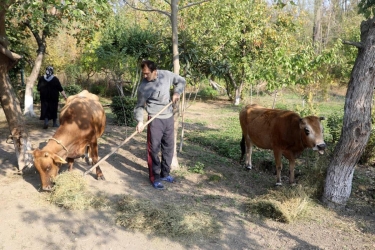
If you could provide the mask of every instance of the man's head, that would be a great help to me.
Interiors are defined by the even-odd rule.
[[[53,75],[53,67],[52,66],[48,66],[46,69],[46,76],[48,77],[52,75]]]
[[[153,61],[147,60],[143,60],[141,64],[142,73],[145,79],[147,79],[147,81],[152,81],[156,79],[157,75],[156,65]]]

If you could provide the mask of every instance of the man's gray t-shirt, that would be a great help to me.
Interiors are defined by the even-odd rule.
[[[186,82],[184,78],[178,75],[166,70],[157,70],[157,76],[155,80],[149,82],[144,78],[141,82],[138,88],[137,98],[137,102],[136,106],[134,110],[135,119],[139,122],[143,122],[143,111],[145,108],[147,112],[150,117],[156,114],[166,106],[171,100],[171,87],[174,86],[174,93],[180,94],[183,92]],[[161,113],[157,118],[164,119],[170,118],[173,114],[173,109],[171,105],[170,107]]]

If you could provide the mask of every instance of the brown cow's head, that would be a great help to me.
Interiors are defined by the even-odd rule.
[[[32,152],[34,159],[34,165],[37,170],[39,173],[41,181],[41,187],[43,191],[50,191],[52,187],[52,183],[53,179],[57,176],[59,169],[61,165],[62,164],[66,163],[66,161],[56,154],[52,153],[48,151],[37,149],[36,149],[32,151]]]
[[[326,147],[323,136],[323,127],[320,121],[325,119],[323,118],[325,117],[307,116],[307,117],[300,119],[301,139],[303,143],[306,147],[312,148],[314,150],[318,150],[319,154],[324,154],[324,151]]]

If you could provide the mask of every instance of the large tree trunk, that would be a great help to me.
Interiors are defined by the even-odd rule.
[[[32,166],[32,160],[26,152],[31,149],[31,144],[28,139],[28,136],[21,110],[20,103],[16,96],[16,94],[11,84],[8,76],[8,72],[17,62],[21,57],[14,53],[10,52],[7,48],[8,44],[5,31],[5,16],[7,8],[2,5],[0,8],[0,81],[1,105],[4,111],[8,124],[10,132],[10,136],[13,141],[19,170],[23,170],[25,166]]]
[[[340,208],[345,206],[351,192],[353,175],[355,166],[364,150],[370,135],[371,127],[371,108],[374,87],[375,69],[375,48],[373,45],[375,42],[375,19],[365,21],[361,23],[361,43],[356,45],[359,49],[357,58],[353,68],[351,78],[348,87],[345,102],[343,124],[342,135],[336,147],[331,161],[329,165],[326,179],[325,188],[322,200],[327,206]]]
[[[313,35],[312,39],[317,53],[319,53],[321,49],[322,37],[321,23],[322,19],[322,9],[323,7],[322,0],[315,0],[314,3],[314,18]]]
[[[179,74],[180,66],[179,62],[178,41],[178,23],[177,19],[178,13],[178,4],[179,0],[172,0],[171,3],[171,15],[172,33],[172,37],[173,59],[173,63],[174,73]],[[177,154],[177,138],[179,126],[179,102],[173,106],[174,120],[174,137],[175,141],[174,148],[174,152],[172,161],[171,165],[171,169],[175,170],[179,168],[179,164]]]

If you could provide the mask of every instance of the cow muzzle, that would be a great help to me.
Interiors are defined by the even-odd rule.
[[[318,144],[317,147],[319,154],[324,154],[324,151],[326,147],[326,144],[324,143],[320,144]]]

